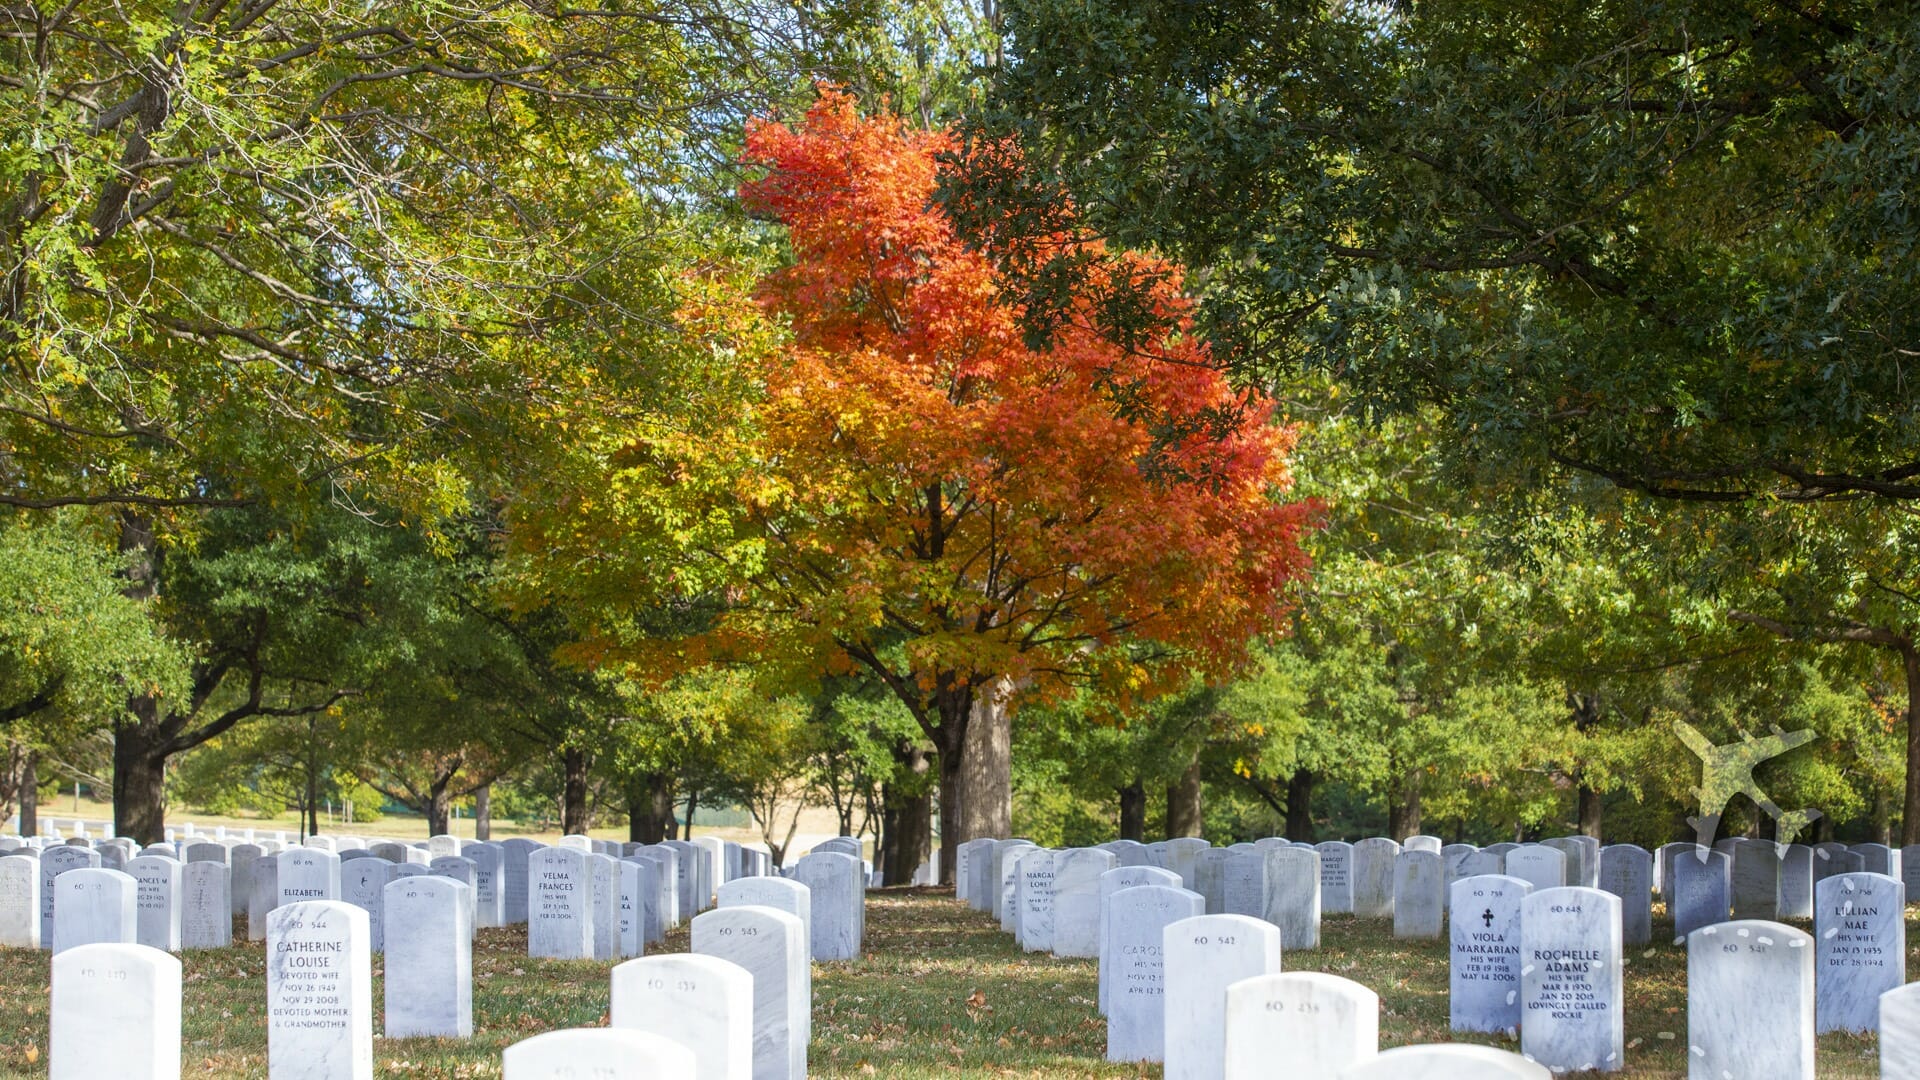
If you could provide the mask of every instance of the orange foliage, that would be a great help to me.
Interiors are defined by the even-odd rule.
[[[989,260],[966,246],[931,201],[946,133],[911,131],[891,117],[862,118],[849,95],[826,89],[799,126],[760,121],[748,129],[745,158],[768,172],[742,192],[751,209],[788,227],[794,264],[763,279],[756,300],[791,336],[755,358],[766,397],[756,416],[753,455],[764,475],[739,489],[740,510],[767,543],[757,612],[739,611],[727,624],[740,646],[774,632],[805,638],[814,656],[869,656],[891,643],[905,646],[908,673],[923,684],[951,676],[977,685],[1001,675],[1030,685],[1064,673],[1118,675],[1119,686],[1147,690],[1155,675],[1107,644],[1145,640],[1217,671],[1236,663],[1249,639],[1278,631],[1291,583],[1308,567],[1298,541],[1315,508],[1286,500],[1291,430],[1275,423],[1269,399],[1235,391],[1188,332],[1188,300],[1164,283],[1151,296],[1170,331],[1143,351],[1127,352],[1071,319],[1046,352],[1027,348]],[[1141,256],[1107,257],[1115,272],[1170,284],[1179,269]]]

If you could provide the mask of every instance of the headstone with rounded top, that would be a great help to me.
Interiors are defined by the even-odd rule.
[[[1053,899],[1051,951],[1054,955],[1064,957],[1098,957],[1101,947],[1101,876],[1117,867],[1117,857],[1111,852],[1095,848],[1063,850],[1056,858],[1053,885]]]
[[[691,952],[732,962],[749,972],[753,980],[753,1075],[756,1080],[802,1080],[807,1074],[807,1050],[810,1037],[811,987],[807,950],[800,921],[787,912],[756,906],[713,909],[694,918],[691,929]]]
[[[396,878],[385,887],[384,903],[385,941],[385,1010],[383,1034],[387,1038],[465,1038],[472,1035],[472,928],[470,922],[471,886],[452,877],[430,874]]]
[[[231,868],[225,864],[204,861],[189,863],[184,867],[181,897],[181,948],[186,949],[212,949],[229,947],[232,943],[233,917],[231,899]]]
[[[1221,1080],[1226,1053],[1226,999],[1229,986],[1246,979],[1279,973],[1282,950],[1279,929],[1265,921],[1246,916],[1201,914],[1166,925],[1162,940],[1164,1031],[1164,1076],[1170,1080]]]
[[[1651,941],[1651,919],[1653,860],[1652,854],[1634,844],[1604,846],[1599,853],[1599,887],[1621,899],[1623,944],[1628,947],[1644,945]]]
[[[1833,1031],[1876,1032],[1880,995],[1906,982],[1905,900],[1903,883],[1884,874],[1849,873],[1824,879],[1815,886],[1816,1024],[1819,1034]]]
[[[1496,1047],[1456,1043],[1404,1046],[1385,1051],[1370,1060],[1352,1066],[1338,1074],[1339,1080],[1550,1080],[1553,1074],[1549,1069],[1522,1056]]]
[[[1617,896],[1584,886],[1535,890],[1522,900],[1521,1052],[1527,1057],[1556,1071],[1617,1071],[1623,1067],[1624,1044],[1621,921]]]
[[[753,1073],[753,1032],[754,976],[741,966],[719,957],[695,954],[673,954],[630,960],[612,969],[610,1027],[637,1030],[681,1044],[694,1054],[693,1071],[683,1074],[693,1080],[751,1080]]]
[[[1263,975],[1241,980],[1226,987],[1223,1080],[1266,1080],[1275,1074],[1276,1063],[1284,1062],[1289,1080],[1333,1080],[1349,1068],[1370,1060],[1378,1053],[1378,996],[1366,986],[1341,976],[1316,972]]]
[[[99,868],[80,868],[60,875],[54,882],[55,921],[51,949],[56,954],[84,945],[100,943],[117,944],[137,944],[137,880],[122,871]]]
[[[588,853],[572,846],[555,846],[536,850],[529,855],[528,946],[530,958],[589,959],[594,958],[594,892]]]
[[[1363,918],[1391,918],[1393,913],[1393,884],[1395,863],[1400,852],[1399,844],[1389,839],[1376,837],[1364,839],[1354,844],[1351,866],[1353,915]]]
[[[166,952],[139,944],[97,943],[77,946],[58,953],[51,962],[48,1058],[48,1080],[178,1080],[181,1074],[182,971],[180,961]]]
[[[1268,849],[1263,858],[1261,918],[1279,929],[1281,948],[1288,951],[1318,948],[1320,938],[1322,878],[1319,853],[1312,848],[1288,847]],[[1235,859],[1252,859],[1260,856],[1235,856]]]
[[[1668,907],[1674,919],[1676,937],[1683,940],[1700,927],[1726,921],[1730,916],[1730,862],[1724,853],[1697,847],[1674,854],[1674,891]]]
[[[1353,845],[1344,841],[1329,841],[1313,845],[1320,857],[1321,875],[1321,907],[1324,914],[1352,914],[1354,901],[1352,871]]]
[[[1725,1076],[1815,1080],[1814,950],[1811,936],[1780,923],[1761,920],[1736,920],[1699,928],[1688,937],[1687,998],[1689,1076],[1695,1080],[1720,1080]]]
[[[177,952],[182,948],[184,874],[187,864],[160,857],[137,857],[128,861],[124,872],[136,880],[136,942],[168,952]]]
[[[1449,977],[1450,1021],[1451,1030],[1488,1033],[1517,1031],[1522,1019],[1520,998],[1523,963],[1521,949],[1522,903],[1533,887],[1522,879],[1501,875],[1482,875],[1456,880],[1450,890],[1450,956]]]
[[[1395,937],[1403,939],[1432,939],[1442,936],[1445,901],[1444,860],[1437,851],[1418,849],[1401,851],[1395,861],[1392,911]]]
[[[266,965],[267,995],[268,1074],[271,1080],[373,1080],[371,964],[367,915],[361,908],[338,900],[297,901],[274,909],[268,916]]]
[[[577,1028],[546,1032],[509,1045],[502,1055],[502,1080],[655,1080],[695,1076],[695,1055],[682,1044],[647,1032],[617,1028]]]
[[[1164,1061],[1167,1011],[1164,972],[1164,930],[1183,919],[1204,915],[1204,897],[1176,885],[1145,885],[1118,890],[1108,899],[1109,952],[1098,973],[1109,1009],[1106,1059],[1111,1062]],[[1165,871],[1177,881],[1178,875]]]

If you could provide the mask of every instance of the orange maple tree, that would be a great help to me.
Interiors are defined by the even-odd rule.
[[[630,505],[618,495],[636,470],[671,478],[672,497],[692,502],[650,524],[728,521],[729,538],[752,537],[753,557],[709,537],[699,545],[743,569],[718,620],[674,647],[686,663],[724,656],[795,662],[820,670],[864,668],[886,684],[916,719],[939,756],[943,863],[950,874],[957,843],[977,835],[1008,835],[1011,803],[1004,757],[969,770],[970,731],[1006,723],[1013,704],[1086,681],[1141,695],[1238,663],[1249,640],[1277,631],[1307,560],[1298,543],[1315,507],[1285,498],[1292,430],[1274,421],[1272,402],[1229,385],[1187,326],[1188,301],[1169,283],[1151,295],[1168,330],[1143,348],[1123,349],[1071,319],[1043,352],[1027,346],[990,261],[967,246],[932,200],[940,156],[954,145],[946,132],[911,130],[892,116],[861,117],[851,96],[827,88],[799,125],[759,121],[747,130],[745,160],[766,172],[742,191],[750,210],[786,226],[793,260],[760,281],[752,299],[777,333],[747,333],[741,310],[709,298],[688,317],[691,334],[727,341],[760,390],[720,450],[701,438],[643,437],[607,456],[613,470],[594,506]],[[1142,256],[1106,256],[1114,271],[1174,283],[1178,269]],[[725,458],[733,479],[721,485],[692,482]],[[605,539],[621,529],[592,526],[580,534]],[[688,578],[695,551],[672,570]],[[568,542],[549,528],[541,542]]]

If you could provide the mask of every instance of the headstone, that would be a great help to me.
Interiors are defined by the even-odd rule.
[[[580,834],[566,834],[554,845],[590,854],[594,851],[593,840],[588,836]]]
[[[98,943],[78,946],[57,953],[51,964],[48,1080],[177,1080],[181,1075],[182,968],[179,960],[165,952],[137,944]]]
[[[1834,1031],[1873,1032],[1877,1028],[1879,995],[1905,983],[1904,888],[1898,880],[1880,874],[1850,873],[1827,878],[1815,885],[1816,1021],[1818,1033]]]
[[[503,855],[502,869],[502,909],[506,925],[519,925],[528,923],[529,879],[529,858],[532,851],[539,849],[542,845],[534,841],[516,837],[500,842]]]
[[[617,860],[600,852],[589,852],[585,860],[591,885],[593,959],[610,962],[618,957],[618,943],[620,924],[620,886]]]
[[[1353,844],[1351,875],[1352,883],[1352,911],[1355,916],[1363,918],[1388,918],[1392,917],[1394,867],[1400,848],[1393,840],[1382,838],[1368,838]]]
[[[1269,914],[1267,852],[1256,849],[1247,851],[1229,851],[1223,874],[1223,913],[1267,918]],[[1311,846],[1292,850],[1314,853],[1316,857],[1315,906],[1314,936],[1317,945],[1318,923],[1319,874],[1317,855]],[[1283,948],[1297,947],[1286,944],[1288,929],[1282,926]],[[1280,901],[1284,905],[1287,901],[1283,896]]]
[[[1773,920],[1779,918],[1780,860],[1771,841],[1743,839],[1733,846],[1730,880],[1731,917],[1737,920]]]
[[[990,838],[977,838],[958,845],[956,856],[956,898],[978,908],[978,898],[973,895],[972,884],[978,869],[978,861],[982,856],[990,857],[994,840]]]
[[[233,916],[231,898],[231,870],[228,865],[209,861],[189,863],[184,867],[181,894],[181,948],[186,949],[213,949],[229,947],[232,943]]]
[[[1181,875],[1184,887],[1193,892],[1196,882],[1199,855],[1210,847],[1209,841],[1196,837],[1176,837],[1168,840],[1165,845],[1168,856],[1168,868]]]
[[[998,919],[1002,916],[1011,887],[1010,879],[1007,873],[1007,862],[1010,856],[1032,849],[1037,846],[1030,841],[1022,839],[1009,839],[995,842],[985,874],[985,878],[982,911],[988,911]]]
[[[1440,852],[1445,873],[1445,885],[1450,887],[1453,881],[1462,876],[1473,876],[1473,873],[1461,874],[1467,859],[1479,854],[1479,848],[1468,844],[1445,845]]]
[[[278,856],[262,856],[253,866],[251,891],[248,902],[247,923],[247,940],[252,941],[262,941],[266,939],[269,915],[279,904],[278,877]]]
[[[994,915],[998,918],[1003,932],[1016,933],[1018,876],[1017,869],[1018,862],[1029,854],[1041,850],[1035,845],[1026,841],[1010,841],[1004,851],[1000,851],[996,863],[998,870],[999,894],[994,909]]]
[[[1445,902],[1444,860],[1437,851],[1419,850],[1401,851],[1395,861],[1392,911],[1395,937],[1403,939],[1431,939],[1441,937]]]
[[[1314,846],[1320,857],[1321,875],[1321,911],[1327,914],[1351,914],[1353,910],[1352,865],[1353,845],[1343,841],[1327,841]]]
[[[802,925],[803,938],[811,950],[812,902],[811,890],[801,882],[793,879],[770,877],[748,877],[723,884],[718,893],[718,908],[725,908],[746,906],[758,906],[783,911],[796,917]]]
[[[1268,1080],[1282,1061],[1288,1080],[1335,1080],[1351,1067],[1371,1060],[1378,1052],[1378,997],[1372,990],[1347,978],[1317,972],[1260,975],[1231,984],[1226,990],[1224,1080]]]
[[[37,858],[11,854],[0,858],[0,947],[38,949],[41,945],[42,907],[40,895],[42,869]]]
[[[1035,850],[1022,855],[1017,864],[1016,906],[1017,910],[1015,924],[1018,944],[1025,952],[1050,952],[1052,947],[1052,914],[1055,867],[1058,853],[1048,850]]]
[[[1694,850],[1698,845],[1691,843],[1676,843],[1662,844],[1656,851],[1656,868],[1658,872],[1657,888],[1662,899],[1671,913],[1674,897],[1674,886],[1673,873],[1675,856],[1679,853]]]
[[[1099,958],[1098,970],[1103,973],[1098,980],[1098,1006],[1103,1014],[1108,1014],[1112,981],[1104,975],[1118,963],[1113,950],[1111,898],[1126,888],[1153,886],[1180,889],[1178,875],[1169,870],[1151,866],[1120,867],[1101,876],[1098,886],[1100,899]]]
[[[1602,848],[1599,854],[1599,887],[1621,899],[1623,945],[1627,947],[1641,946],[1651,942],[1651,896],[1653,876],[1653,856],[1644,849],[1634,845],[1612,845]]]
[[[472,1036],[472,939],[470,886],[454,878],[431,874],[400,877],[384,887],[385,1009],[383,1035],[388,1039],[413,1037],[464,1038]]]
[[[748,971],[753,980],[753,1080],[802,1080],[806,1076],[811,1006],[810,971],[802,926],[795,916],[771,908],[747,906],[709,910],[692,920],[691,951],[729,961]],[[824,858],[851,858],[829,854]]]
[[[1699,928],[1728,920],[1730,916],[1730,861],[1724,853],[1697,847],[1674,854],[1674,886],[1668,909],[1674,917],[1676,938],[1682,940]]]
[[[1881,1080],[1912,1080],[1920,1075],[1920,982],[1911,982],[1887,991],[1881,995],[1879,1006],[1879,1048]]]
[[[267,1001],[268,1073],[272,1080],[373,1080],[371,965],[366,911],[339,900],[293,902],[277,908],[267,916]]]
[[[55,955],[86,944],[135,944],[137,935],[136,880],[122,871],[85,867],[59,875],[54,884],[55,919],[51,948]]]
[[[331,852],[308,848],[294,848],[276,855],[277,871],[278,906],[316,900],[338,900],[340,895],[340,864],[337,856]]]
[[[1200,892],[1204,899],[1207,914],[1225,914],[1225,878],[1227,863],[1236,854],[1229,848],[1219,848],[1215,847],[1201,853],[1196,864],[1196,882],[1193,891]]]
[[[1263,884],[1260,917],[1278,929],[1282,949],[1288,951],[1318,948],[1320,934],[1322,873],[1317,849],[1290,847],[1269,849],[1264,855]],[[1235,855],[1236,860],[1259,857]]]
[[[1842,874],[1865,872],[1865,858],[1861,853],[1849,850],[1845,845],[1836,843],[1823,843],[1814,846],[1813,878],[1816,885],[1826,878]]]
[[[502,1080],[649,1080],[695,1076],[694,1053],[679,1043],[646,1032],[617,1028],[576,1028],[542,1033],[508,1046],[502,1055]]]
[[[381,842],[371,845],[368,849],[374,857],[382,858],[397,864],[412,862],[412,850],[407,845],[396,842]]]
[[[1389,1050],[1340,1074],[1340,1080],[1552,1080],[1550,1070],[1519,1055],[1494,1047],[1468,1044],[1449,1043],[1430,1045],[1404,1046]]]
[[[79,869],[100,869],[100,858],[97,852],[68,845],[57,845],[44,850],[39,860],[41,915],[40,940],[43,948],[55,948],[55,883],[58,877]]]
[[[169,952],[179,952],[182,946],[183,920],[182,897],[186,864],[158,856],[129,859],[124,872],[136,880],[136,942]]]
[[[1813,852],[1809,846],[1791,843],[1787,848],[1780,864],[1779,917],[1783,919],[1811,919],[1813,912]]]
[[[612,969],[610,1022],[611,1028],[637,1030],[684,1045],[694,1056],[693,1071],[681,1074],[695,1080],[752,1080],[754,976],[738,965],[715,956],[680,954],[633,959]],[[721,906],[726,907],[724,885]]]
[[[1090,848],[1065,850],[1056,857],[1053,891],[1052,953],[1061,957],[1098,957],[1101,946],[1101,876],[1117,867],[1117,857],[1112,852]]]
[[[186,862],[203,861],[215,861],[225,863],[229,860],[229,850],[224,844],[208,842],[200,842],[186,845],[180,859]]]
[[[251,894],[255,865],[264,853],[258,844],[244,843],[236,846],[229,851],[229,891],[232,899],[234,916],[247,915]]]
[[[716,836],[695,837],[691,842],[704,857],[700,860],[701,881],[699,894],[697,898],[701,911],[712,906],[718,885],[723,883],[724,871],[723,862],[724,842]]]
[[[446,857],[463,855],[462,844],[458,838],[448,834],[438,834],[429,838],[427,845],[430,860]]]
[[[1505,875],[1527,881],[1535,890],[1563,887],[1568,879],[1565,854],[1558,849],[1542,845],[1524,845],[1505,854]]]
[[[1200,915],[1166,925],[1162,942],[1165,1067],[1162,1075],[1170,1080],[1220,1080],[1224,1075],[1227,993],[1230,986],[1245,979],[1279,973],[1281,962],[1280,930],[1265,921],[1242,915]]]
[[[1501,875],[1484,875],[1456,880],[1450,891],[1450,1027],[1455,1031],[1496,1033],[1517,1031],[1523,1018],[1520,997],[1523,962],[1521,949],[1522,903],[1533,887],[1522,879]]]
[[[389,860],[369,856],[345,861],[342,866],[342,900],[361,908],[367,912],[369,921],[369,948],[372,953],[383,953],[385,948],[385,888],[396,879],[396,865]]]
[[[650,866],[622,859],[614,861],[618,892],[617,931],[615,937],[615,952],[622,958],[638,957],[643,954],[646,937],[647,909],[652,889],[652,870]]]
[[[1526,1057],[1553,1070],[1617,1071],[1623,1067],[1624,1044],[1621,921],[1617,896],[1583,886],[1535,890],[1522,900],[1521,1051]]]
[[[1860,855],[1864,861],[1864,872],[1881,874],[1900,880],[1903,876],[1899,851],[1879,842],[1851,845],[1851,851]]]
[[[1427,835],[1414,835],[1406,838],[1401,845],[1403,851],[1429,851],[1436,854],[1440,854],[1445,843],[1441,837]]]
[[[1163,1061],[1165,1052],[1166,1006],[1163,945],[1166,928],[1183,919],[1204,915],[1204,897],[1176,885],[1147,885],[1118,890],[1108,899],[1109,961],[1104,961],[1098,974],[1108,1002],[1107,1061],[1114,1062]],[[1132,868],[1114,873],[1137,872]],[[1177,881],[1178,875],[1166,872]]]
[[[493,928],[506,925],[503,866],[505,857],[504,849],[498,844],[482,842],[463,845],[461,854],[472,862],[474,867],[473,894],[475,909],[475,928]]]
[[[1726,1077],[1765,1077],[1783,1080],[1815,1080],[1814,949],[1810,935],[1771,920],[1737,920],[1704,927],[1689,935],[1686,980],[1690,1076],[1710,1080]]]
[[[864,927],[864,884],[859,860],[844,854],[827,852],[805,856],[794,865],[793,879],[807,886],[811,892],[812,918],[809,929],[812,958],[817,961],[854,960],[860,957]]]
[[[591,959],[594,955],[594,918],[593,887],[586,853],[573,846],[556,846],[534,850],[528,857],[528,946],[530,958]]]
[[[627,857],[643,870],[642,883],[646,892],[643,914],[642,936],[645,943],[663,942],[669,923],[673,892],[668,862],[654,854],[643,853]]]

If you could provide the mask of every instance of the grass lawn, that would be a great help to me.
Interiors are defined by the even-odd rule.
[[[1109,1066],[1103,1061],[1105,1026],[1095,1007],[1095,964],[1019,953],[993,920],[933,890],[888,890],[870,894],[865,960],[815,966],[812,1076],[1156,1076],[1158,1067]],[[429,1078],[498,1077],[500,1050],[516,1040],[554,1028],[601,1025],[608,1019],[608,964],[528,960],[521,929],[482,930],[475,947],[474,1038],[464,1041],[375,1039],[377,1075]],[[1443,942],[1396,943],[1387,924],[1330,917],[1323,926],[1323,948],[1285,956],[1286,970],[1324,970],[1361,981],[1380,994],[1382,1047],[1448,1039],[1446,947]],[[265,1077],[264,949],[259,944],[185,955],[184,1062],[186,1076]],[[1626,1070],[1616,1077],[1685,1077],[1685,951],[1671,944],[1670,923],[1663,944],[1631,954],[1627,972]],[[47,953],[0,952],[0,1076],[44,1076],[47,1015]],[[1877,1077],[1877,1057],[1871,1039],[1829,1035],[1818,1045],[1821,1078]],[[375,956],[375,1030],[380,1028],[381,962]],[[659,951],[685,951],[688,939],[683,928]]]

